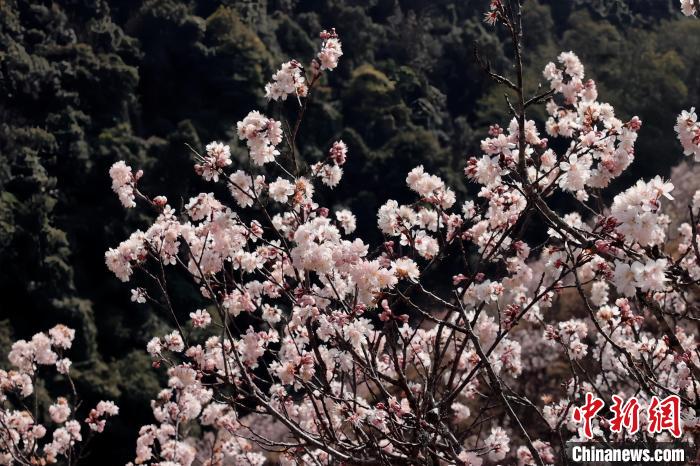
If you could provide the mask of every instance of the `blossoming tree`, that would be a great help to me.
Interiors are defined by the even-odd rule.
[[[131,300],[164,308],[173,319],[174,332],[151,339],[147,348],[156,366],[167,367],[169,382],[152,403],[155,423],[140,428],[134,463],[168,465],[279,464],[497,464],[503,461],[542,465],[565,463],[565,443],[574,440],[654,442],[671,438],[669,432],[648,432],[651,420],[642,416],[643,429],[631,434],[614,427],[603,409],[583,427],[578,408],[593,394],[608,405],[635,396],[644,409],[671,395],[680,398],[683,439],[693,442],[700,423],[696,413],[700,383],[696,296],[700,275],[698,221],[700,194],[686,200],[688,221],[672,232],[662,207],[672,201],[673,185],[659,178],[638,181],[606,204],[604,192],[634,161],[634,145],[643,122],[637,117],[621,121],[611,105],[599,101],[595,83],[585,78],[584,67],[573,52],[565,52],[544,68],[545,91],[531,96],[525,92],[520,1],[493,0],[485,21],[508,31],[513,55],[513,76],[495,73],[482,59],[483,71],[508,89],[512,120],[502,127],[495,123],[481,144],[482,155],[468,158],[464,176],[479,189],[475,199],[459,201],[443,180],[417,166],[405,178],[416,200],[406,206],[388,198],[377,213],[377,225],[386,241],[374,246],[355,236],[355,218],[349,210],[332,211],[313,200],[316,190],[336,187],[353,150],[340,140],[330,145],[326,159],[310,164],[297,157],[296,142],[307,105],[324,74],[335,70],[343,51],[335,30],[321,32],[321,49],[307,68],[295,60],[282,64],[264,91],[274,109],[297,107],[290,121],[253,111],[237,124],[237,136],[248,147],[248,164],[234,164],[229,146],[213,141],[197,159],[195,171],[214,188],[191,198],[179,212],[164,197],[140,191],[141,173],[118,161],[111,168],[112,187],[125,207],[134,208],[138,200],[156,212],[154,223],[105,253],[106,265],[122,282],[136,281]],[[64,397],[50,407],[50,418],[57,424],[51,444],[37,445],[46,432],[26,410],[0,412],[3,461],[52,462],[61,454],[70,459],[81,432]],[[1,391],[22,397],[31,394],[31,379],[37,365],[55,365],[62,374],[69,370],[59,353],[70,346],[72,331],[59,327],[14,346],[10,359],[19,372],[0,373]],[[188,310],[189,322],[177,320],[182,311],[170,297],[172,272],[183,274],[202,298],[201,308]],[[700,125],[693,109],[678,116],[675,129],[686,155],[700,155]],[[116,407],[103,401],[85,421],[98,432]],[[548,115],[544,129],[527,117],[531,107],[544,104]],[[551,206],[553,198],[568,199],[569,212],[560,213]],[[695,1],[681,0],[684,14],[699,12]]]
[[[76,417],[76,410],[81,403],[69,374],[71,361],[63,354],[71,348],[75,331],[63,325],[57,325],[45,333],[37,333],[29,341],[21,340],[14,343],[8,356],[13,368],[8,371],[0,370],[0,465],[34,465],[55,463],[59,460],[62,464],[75,465],[81,458],[81,453],[94,434],[104,431],[107,418],[118,414],[118,407],[110,401],[100,401],[84,420],[82,424]],[[40,371],[54,369],[60,376],[65,378],[71,388],[70,395],[57,397],[48,408],[48,420],[53,430],[50,440],[46,439],[48,430],[42,419],[43,415],[38,412],[38,403],[35,385]]]

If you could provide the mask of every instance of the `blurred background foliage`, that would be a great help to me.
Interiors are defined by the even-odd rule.
[[[293,57],[307,64],[318,46],[317,32],[335,26],[340,34],[345,52],[339,68],[328,76],[310,106],[297,146],[309,161],[320,157],[337,137],[347,141],[351,153],[343,182],[334,192],[321,192],[326,205],[351,207],[357,214],[360,235],[378,240],[375,211],[388,197],[409,199],[404,174],[418,163],[446,178],[464,197],[470,194],[461,174],[467,156],[476,154],[490,123],[509,123],[503,89],[486,80],[474,58],[474,47],[499,72],[511,71],[507,40],[482,21],[488,0],[273,0],[263,1],[207,0],[2,0],[0,8],[0,350],[4,361],[11,340],[25,337],[63,321],[79,331],[72,353],[76,381],[88,407],[100,398],[113,398],[123,409],[110,431],[92,446],[90,464],[123,464],[131,458],[138,426],[151,421],[148,401],[156,394],[163,374],[153,369],[143,347],[152,334],[164,331],[170,321],[160,311],[129,302],[129,289],[107,273],[103,260],[105,248],[118,244],[133,229],[147,225],[147,214],[122,209],[111,191],[107,169],[120,158],[146,171],[143,183],[148,193],[166,195],[176,208],[204,187],[192,172],[192,156],[185,143],[199,150],[210,140],[225,140],[242,152],[233,130],[234,123],[255,107],[277,116],[280,110],[263,100],[263,86],[279,63]],[[681,18],[673,0],[527,0],[525,13],[527,79],[533,93],[541,81],[541,68],[562,50],[574,50],[598,84],[601,100],[613,103],[623,120],[637,114],[644,120],[635,163],[618,186],[659,173],[666,176],[682,156],[672,130],[676,113],[700,101],[700,20]],[[191,297],[183,292],[175,304],[184,317],[192,310]],[[292,98],[285,110],[295,110]]]

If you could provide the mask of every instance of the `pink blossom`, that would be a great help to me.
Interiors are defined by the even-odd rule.
[[[200,309],[189,314],[190,318],[192,319],[192,323],[194,327],[199,328],[204,328],[210,325],[212,320],[210,314],[204,309]]]
[[[323,30],[320,35],[322,42],[321,50],[318,54],[317,57],[320,63],[320,70],[332,70],[337,67],[339,58],[343,55],[341,44],[334,27],[329,31]]]
[[[127,208],[135,207],[135,198],[134,189],[136,183],[142,174],[141,170],[135,174],[132,174],[132,169],[122,161],[118,161],[112,165],[109,171],[110,176],[112,180],[112,189],[118,196],[123,206]]]

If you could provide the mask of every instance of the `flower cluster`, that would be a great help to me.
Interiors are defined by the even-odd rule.
[[[614,198],[610,211],[611,220],[616,223],[615,231],[621,239],[635,242],[642,246],[651,246],[663,244],[665,238],[665,230],[670,220],[660,212],[662,198],[674,200],[670,193],[674,188],[673,184],[664,181],[658,176],[647,183],[640,180],[633,186]]]
[[[489,11],[484,15],[484,22],[490,25],[494,25],[499,19],[503,17],[504,13],[503,5],[501,0],[491,0],[490,5]]]
[[[323,30],[320,34],[320,38],[322,39],[322,44],[320,52],[317,55],[320,65],[320,70],[332,70],[336,68],[338,64],[339,58],[343,55],[341,43],[335,30],[333,27],[330,31]]]
[[[684,15],[689,16],[695,16],[697,13],[697,6],[698,8],[697,0],[680,0],[681,10]]]
[[[299,97],[306,97],[308,91],[308,87],[302,74],[303,70],[301,64],[294,60],[282,64],[279,70],[272,75],[273,82],[268,83],[265,87],[265,94],[268,99],[273,100],[286,100],[287,96],[291,94],[295,94]]]
[[[123,242],[116,248],[109,249],[105,254],[105,259],[107,266],[120,280],[125,282],[129,280],[133,272],[132,264],[136,264],[145,259],[147,252],[144,247],[142,238],[144,237],[143,232],[137,231],[127,240]]]
[[[334,28],[329,32],[324,30],[320,35],[322,40],[321,48],[316,57],[312,62],[313,75],[309,83],[306,78],[303,66],[295,59],[282,64],[280,69],[273,74],[272,81],[265,85],[265,95],[267,99],[276,101],[280,100],[285,101],[289,95],[294,94],[302,104],[300,98],[305,98],[320,76],[320,72],[327,70],[331,71],[337,67],[339,58],[343,55],[342,48],[336,32]]]
[[[68,461],[75,456],[83,437],[81,423],[74,417],[76,409],[66,397],[59,397],[48,407],[48,417],[55,427],[48,427],[40,423],[27,407],[35,404],[26,400],[34,394],[34,387],[40,366],[54,366],[59,374],[69,378],[70,360],[62,356],[65,350],[70,350],[76,331],[62,325],[57,325],[45,333],[37,333],[29,341],[19,340],[13,344],[8,358],[14,368],[8,371],[0,369],[0,464],[6,465],[17,464],[53,464],[64,460]],[[118,407],[110,401],[100,401],[84,421],[91,431],[98,433],[103,431],[108,417],[118,414]]]
[[[551,176],[558,171],[558,184],[563,190],[575,193],[578,199],[587,200],[589,196],[586,188],[605,188],[629,166],[634,159],[634,145],[641,122],[636,116],[625,124],[616,118],[613,107],[609,104],[597,102],[598,94],[594,80],[584,81],[584,68],[577,56],[571,52],[563,52],[557,58],[562,67],[558,67],[553,63],[549,63],[544,70],[544,76],[550,83],[550,88],[563,98],[563,102],[559,103],[553,98],[547,105],[547,110],[550,116],[546,124],[547,133],[551,136],[572,139],[572,145],[559,159],[562,163],[557,167],[553,153],[546,151],[540,158],[544,170],[555,169]]]
[[[599,102],[595,82],[585,79],[583,63],[571,51],[543,69],[550,89],[514,107],[515,116],[505,127],[494,124],[465,168],[466,179],[477,185],[474,198],[461,201],[443,179],[419,165],[408,172],[405,182],[415,198],[405,204],[389,198],[377,211],[377,226],[385,238],[377,245],[355,236],[357,220],[350,210],[322,207],[317,185],[335,186],[340,182],[348,151],[343,141],[334,142],[325,159],[309,166],[295,157],[296,125],[285,135],[279,123],[253,110],[237,127],[240,139],[247,141],[253,168],[230,167],[227,147],[213,142],[196,170],[208,180],[225,182],[229,189],[197,194],[177,213],[161,195],[149,200],[160,212],[146,232],[138,231],[104,256],[108,267],[122,281],[152,280],[152,285],[135,287],[134,302],[153,300],[168,309],[171,299],[146,295],[143,289],[167,290],[163,270],[166,266],[183,273],[198,290],[200,302],[172,332],[152,339],[146,347],[156,367],[168,368],[168,385],[152,403],[155,423],[142,427],[136,446],[136,464],[260,464],[269,460],[284,465],[353,463],[386,464],[433,461],[448,464],[556,464],[566,441],[588,437],[571,413],[590,391],[603,398],[636,395],[644,407],[656,396],[679,395],[688,439],[700,423],[694,408],[700,387],[700,363],[694,323],[699,317],[691,301],[700,278],[700,237],[696,218],[671,231],[672,218],[663,211],[674,185],[660,178],[638,182],[615,196],[608,208],[601,192],[631,164],[641,120],[620,121],[611,105]],[[296,62],[285,63],[266,90],[272,100],[310,95],[320,71],[334,69],[342,52],[335,31],[322,33],[323,45],[309,83]],[[527,107],[544,100],[549,117],[543,129],[526,117]],[[515,30],[511,10],[493,0],[489,17]],[[594,439],[621,440],[604,419],[595,418],[592,429]],[[683,131],[696,125],[692,114],[683,114],[677,128],[684,149],[694,141]],[[100,430],[100,416],[115,411],[105,404],[89,416],[88,423]],[[550,206],[554,194],[569,201],[565,215]],[[52,416],[67,418],[66,409],[58,402]],[[511,80],[495,76],[523,93]],[[668,440],[662,433],[652,440]]]
[[[333,188],[339,184],[342,177],[343,171],[341,167],[345,163],[347,156],[347,146],[342,140],[334,142],[329,152],[329,156],[327,160],[318,162],[311,167],[313,175],[320,178],[323,184],[329,187]]]
[[[251,451],[249,442],[237,435],[239,432],[244,434],[246,429],[237,416],[236,412],[226,404],[214,400],[212,390],[206,388],[197,380],[197,373],[193,368],[186,365],[173,366],[169,371],[168,389],[164,389],[152,403],[154,415],[159,424],[146,425],[141,428],[137,441],[136,464],[145,464],[159,457],[163,460],[158,464],[175,464],[185,466],[190,466],[197,460],[202,461],[205,457],[211,465],[224,463],[262,465],[265,458],[259,453]],[[212,436],[198,448],[178,434],[179,425],[195,419],[203,426],[217,429],[217,434]]]
[[[693,155],[695,161],[700,161],[700,125],[697,121],[697,115],[695,112],[695,108],[691,108],[690,111],[683,111],[678,117],[674,129],[683,148],[684,156]]]
[[[122,161],[118,161],[112,165],[109,171],[109,174],[112,180],[112,189],[118,196],[120,201],[124,207],[129,208],[136,206],[135,199],[135,192],[134,192],[136,183],[142,175],[142,171],[139,170],[136,174],[133,174],[131,168]]]
[[[668,265],[668,260],[663,259],[649,260],[644,263],[635,260],[631,265],[621,262],[617,262],[614,271],[613,281],[619,293],[624,296],[633,296],[638,288],[644,291],[663,291],[666,280],[665,271]]]
[[[257,165],[261,166],[269,162],[273,162],[279,153],[276,146],[282,142],[282,134],[281,123],[265,116],[257,111],[251,111],[242,121],[237,122],[237,133],[240,139],[246,141],[249,149],[252,162]]]
[[[36,333],[30,341],[19,340],[13,344],[12,348],[8,356],[9,361],[22,372],[31,375],[35,373],[38,365],[54,365],[59,372],[66,374],[70,365],[70,361],[59,356],[62,351],[67,350],[71,348],[75,333],[74,330],[59,324],[51,329],[46,333]]]
[[[219,178],[219,170],[231,164],[231,158],[230,147],[219,142],[212,142],[206,146],[206,154],[201,164],[195,164],[195,169],[196,173],[208,181],[212,180],[216,182]]]

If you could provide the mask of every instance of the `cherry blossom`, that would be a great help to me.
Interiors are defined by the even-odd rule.
[[[266,163],[274,161],[279,152],[275,147],[282,142],[282,136],[281,123],[265,116],[257,111],[251,111],[245,118],[237,123],[237,134],[241,140],[245,140],[250,151],[250,156],[253,163],[260,166]]]
[[[142,175],[142,171],[133,174],[131,168],[123,161],[118,161],[112,165],[109,171],[110,178],[112,179],[112,189],[118,196],[120,201],[124,207],[129,208],[136,206],[134,193],[135,185],[138,180]]]
[[[137,231],[105,254],[106,265],[120,281],[132,282],[134,301],[154,302],[176,318],[163,270],[184,275],[201,302],[187,312],[190,322],[173,321],[172,330],[151,339],[146,348],[155,366],[167,373],[167,386],[152,400],[153,423],[140,428],[135,454],[136,464],[337,464],[341,463],[394,464],[556,464],[568,441],[622,438],[598,417],[584,430],[573,414],[589,393],[608,401],[613,396],[636,396],[645,407],[656,397],[678,394],[687,425],[698,424],[694,408],[700,383],[692,289],[700,282],[696,189],[687,198],[689,221],[673,223],[669,208],[675,184],[660,177],[637,181],[614,192],[607,189],[632,164],[641,119],[620,120],[611,105],[599,100],[598,88],[573,50],[562,53],[542,70],[546,85],[531,97],[524,82],[518,1],[508,8],[493,0],[485,21],[511,33],[516,79],[496,74],[486,65],[483,71],[518,96],[511,104],[513,119],[492,124],[477,151],[466,160],[465,178],[473,187],[466,198],[420,164],[408,171],[405,181],[411,198],[400,203],[386,194],[375,220],[381,242],[358,237],[356,216],[349,209],[323,205],[323,195],[342,182],[343,169],[354,162],[342,140],[333,143],[321,160],[305,161],[298,154],[297,123],[289,128],[253,109],[237,126],[238,137],[248,145],[250,164],[232,167],[228,148],[213,142],[196,162],[196,173],[227,188],[194,195],[179,213],[158,196],[139,192],[139,200],[158,211],[147,231]],[[336,31],[321,33],[322,44],[307,77],[298,61],[285,62],[265,89],[269,99],[279,101],[294,93],[301,107],[293,106],[299,123],[322,72],[335,69],[343,51]],[[37,364],[58,365],[67,337],[60,333],[17,343],[9,358],[29,376]],[[696,117],[692,110],[681,115],[675,128],[686,155],[696,154]],[[83,434],[72,424],[57,429],[49,449],[59,455]],[[135,181],[124,163],[112,175],[132,206]],[[91,431],[101,431],[104,418],[117,412],[105,403],[86,419]],[[31,378],[7,375],[7,387],[31,393]],[[527,116],[530,107],[543,104],[548,118],[543,126]],[[69,416],[59,401],[52,408],[57,419]]]
[[[285,100],[289,94],[294,94],[300,97],[306,97],[308,91],[308,87],[305,83],[305,79],[302,75],[302,68],[300,63],[293,60],[282,64],[281,68],[276,72],[272,76],[273,81],[269,83],[265,86],[265,94],[268,99],[275,100]]]
[[[697,2],[694,0],[680,0],[681,10],[685,16],[693,16],[697,14]]]
[[[83,440],[81,423],[74,417],[78,408],[75,392],[72,396],[58,396],[48,407],[48,416],[49,424],[43,426],[29,409],[37,402],[29,398],[37,396],[34,391],[34,382],[37,378],[40,366],[55,366],[57,372],[73,386],[69,373],[71,362],[68,358],[62,357],[63,352],[71,348],[75,333],[73,329],[59,324],[45,333],[37,333],[29,341],[19,340],[13,344],[8,359],[14,368],[8,371],[0,370],[0,460],[0,464],[53,464],[59,462],[70,464],[73,458],[79,457],[80,444]],[[99,433],[103,431],[108,418],[117,415],[120,409],[111,401],[100,401],[84,422],[92,431]]]
[[[223,168],[231,164],[231,158],[230,147],[219,142],[212,142],[206,146],[206,154],[201,164],[195,164],[195,171],[206,180],[208,181],[212,180],[216,182],[219,178],[219,169]],[[161,201],[160,203],[165,203]]]
[[[684,151],[684,155],[693,155],[696,162],[700,160],[700,126],[697,121],[697,115],[694,107],[687,111],[683,110],[677,119],[676,124],[674,127]]]
[[[324,30],[320,33],[320,37],[322,40],[322,45],[321,50],[318,54],[317,57],[320,63],[320,70],[332,70],[337,67],[339,58],[343,55],[341,44],[334,27],[329,31]]]

